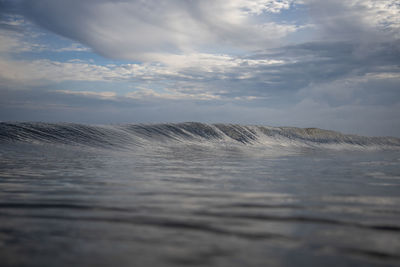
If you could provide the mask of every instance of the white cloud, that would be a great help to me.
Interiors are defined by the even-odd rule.
[[[183,93],[175,90],[167,89],[162,92],[156,92],[155,90],[151,89],[142,88],[142,89],[129,93],[124,96],[134,99],[147,100],[152,100],[156,99],[161,100],[215,100],[222,98],[209,92],[201,92]]]
[[[166,54],[158,56],[162,63],[118,64],[101,65],[78,59],[61,62],[47,59],[29,60],[16,60],[4,57],[0,57],[0,78],[15,83],[32,84],[43,84],[55,82],[72,81],[101,81],[105,82],[120,81],[131,81],[135,80],[148,81],[161,81],[164,79],[180,79],[196,81],[200,81],[206,78],[210,75],[223,79],[230,75],[235,74],[240,79],[247,79],[253,76],[251,72],[244,69],[249,68],[259,68],[265,66],[276,66],[286,63],[282,60],[274,59],[254,59],[242,57],[236,57],[224,54],[212,54],[196,53],[198,54],[174,55]],[[239,70],[243,68],[243,72]]]
[[[27,21],[20,15],[7,15],[1,16],[3,14],[0,14],[0,18],[2,19],[0,22],[0,55],[5,56],[12,54],[16,54],[24,52],[37,52],[41,51],[45,49],[45,45],[38,43],[36,39],[37,34],[28,30],[31,25],[32,24]]]
[[[108,91],[103,92],[85,91],[80,91],[62,90],[56,90],[55,92],[72,95],[84,96],[97,98],[104,99],[113,99],[117,96],[115,92],[106,92]]]
[[[14,37],[16,36],[11,36],[8,32],[2,31],[0,29],[0,53],[8,53],[12,51],[23,51],[25,50],[24,45],[21,45],[20,41],[19,43],[19,38]]]
[[[208,50],[222,51],[226,49],[237,49],[245,51],[270,47],[279,39],[299,29],[293,25],[281,24],[270,20],[267,15],[262,21],[251,19],[254,15],[265,13],[276,13],[289,8],[294,1],[290,0],[203,0],[183,1],[177,0],[163,1],[155,0],[113,1],[109,0],[89,1],[39,0],[35,1],[25,1],[31,18],[39,24],[57,33],[80,42],[90,47],[95,51],[112,58],[152,61],[157,61],[159,56],[163,54],[204,53]]]
[[[83,46],[80,44],[76,43],[72,43],[70,46],[54,49],[55,52],[87,52],[91,50],[87,47]]]
[[[380,1],[372,0],[353,0],[346,2],[349,6],[358,10],[362,13],[362,19],[364,23],[370,25],[374,27],[378,27],[383,30],[388,30],[394,33],[399,37],[400,23],[400,2],[396,0],[378,0]]]
[[[292,0],[279,0],[281,1],[273,0],[233,0],[229,1],[226,1],[226,5],[233,7],[231,8],[238,9],[243,12],[249,14],[254,14],[258,15],[264,12],[277,13],[281,12],[283,10],[289,9],[291,5],[296,1]]]
[[[158,55],[158,59],[171,69],[178,71],[182,71],[186,69],[196,70],[203,72],[222,73],[231,71],[233,69],[244,65],[249,66],[257,66],[276,65],[285,63],[283,60],[271,59],[255,59],[224,54],[191,53],[181,55],[169,55],[171,54]]]
[[[35,41],[30,40],[26,37],[24,33],[15,31],[4,30],[0,28],[0,54],[8,56],[10,54],[15,54],[24,52],[37,51],[41,51],[45,48],[43,45],[33,42]]]
[[[21,83],[25,84],[34,83],[45,84],[49,82],[59,82],[71,80],[74,81],[104,81],[115,78],[120,75],[108,67],[91,64],[84,62],[60,62],[48,60],[47,59],[27,61],[23,60],[20,61],[0,58],[0,78],[16,83]]]

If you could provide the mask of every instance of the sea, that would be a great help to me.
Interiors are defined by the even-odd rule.
[[[248,125],[194,123],[93,125],[62,123],[2,122],[0,126],[0,266],[58,266],[227,266],[400,266],[400,139],[393,137],[366,137],[313,128],[275,127]]]

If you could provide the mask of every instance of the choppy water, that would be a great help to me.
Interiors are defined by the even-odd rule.
[[[0,266],[302,266],[395,266],[400,264],[400,140],[395,138],[373,138],[344,135],[334,132],[315,129],[280,128],[229,125],[181,124],[98,126],[68,124],[0,123]]]

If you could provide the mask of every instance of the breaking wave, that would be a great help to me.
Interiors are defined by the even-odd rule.
[[[30,122],[16,123],[1,122],[0,127],[0,143],[17,142],[69,144],[105,147],[128,147],[133,145],[144,146],[150,142],[163,144],[178,143],[189,143],[247,145],[276,146],[324,147],[335,148],[368,147],[391,149],[400,149],[400,138],[390,137],[369,137],[343,134],[338,132],[313,128],[279,127],[255,126],[245,126],[234,124],[208,124],[193,122],[169,124],[135,124],[113,125],[90,125],[67,123],[34,123]]]

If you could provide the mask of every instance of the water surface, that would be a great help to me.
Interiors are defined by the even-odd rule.
[[[100,126],[4,123],[0,127],[0,256],[3,266],[290,266],[395,266],[400,263],[400,159],[399,140],[395,138],[373,138],[342,135],[338,133],[314,129],[245,127],[234,125],[209,125],[201,124]]]

